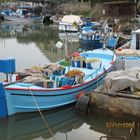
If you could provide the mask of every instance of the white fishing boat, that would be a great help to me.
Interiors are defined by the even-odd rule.
[[[60,31],[73,32],[77,32],[78,30],[77,25],[79,27],[81,27],[83,25],[83,21],[81,20],[80,16],[74,15],[65,15],[61,20],[59,23],[59,29]],[[75,26],[74,25],[75,22],[77,26]]]

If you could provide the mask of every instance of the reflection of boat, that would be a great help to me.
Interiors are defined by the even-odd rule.
[[[4,120],[0,120],[0,129],[3,134],[0,133],[0,135],[1,139],[6,140],[30,140],[34,138],[42,137],[46,139],[52,137],[52,136],[48,129],[45,125],[39,113],[34,113],[30,114],[21,114],[15,115],[11,117],[8,117],[6,122],[6,124]],[[44,116],[44,118],[46,121],[54,136],[55,136],[56,133],[59,132],[63,131],[63,133],[66,133],[72,130],[74,125],[75,125],[77,129],[79,127],[82,125],[82,121],[78,120],[75,114],[74,113],[74,108],[71,106],[67,107],[47,112],[43,112]]]
[[[41,29],[42,31],[44,27],[43,24],[39,23],[41,24],[31,23],[26,24],[28,23],[20,23],[13,21],[3,21],[2,23],[1,21],[0,28],[3,32],[6,32],[13,36],[13,35],[17,35],[17,34],[21,36],[21,35],[24,36],[24,34],[29,33],[35,33],[37,31],[38,33]]]
[[[79,55],[71,60],[71,63],[67,63],[69,62],[63,60],[59,62],[56,64],[54,64],[47,66],[43,73],[48,74],[45,76],[48,76],[48,80],[42,79],[41,83],[27,83],[19,82],[5,87],[6,102],[8,111],[8,115],[10,115],[21,112],[31,112],[39,110],[37,109],[45,110],[58,107],[61,106],[75,102],[77,96],[81,91],[86,92],[91,90],[95,88],[101,84],[106,73],[107,72],[111,71],[113,66],[116,59],[116,58],[115,54],[111,51],[107,49],[96,49],[98,50],[89,51],[80,53]],[[29,81],[33,78],[33,79],[38,77],[32,77],[33,76],[29,77]],[[58,68],[60,69],[56,69],[56,67]],[[78,54],[77,52],[76,55]]]
[[[20,37],[24,37],[28,38],[30,34],[31,35],[34,36],[39,34],[41,35],[42,33],[40,32],[44,30],[44,25],[40,23],[41,24],[33,23],[27,23],[29,24],[25,23],[19,23],[15,21],[3,21],[2,23],[1,21],[0,28],[1,32],[7,36],[11,36],[14,37],[12,36]]]
[[[100,136],[109,134],[110,129],[113,131],[110,135],[121,136],[119,135],[126,136],[128,140],[133,140],[128,138],[130,138],[130,132],[129,134],[130,129],[126,128],[110,128],[107,127],[107,123],[123,123],[128,122],[139,121],[139,118],[134,118],[126,116],[124,117],[114,117],[110,115],[99,113],[94,112],[94,114],[88,113],[89,114],[85,116],[83,115],[79,115],[75,113],[75,109],[71,106],[63,108],[65,107],[56,110],[52,110],[47,112],[43,112],[45,120],[46,120],[55,138],[55,139],[59,139],[64,140],[71,139],[73,136],[73,139],[79,139],[84,140],[86,139],[91,140],[96,139],[94,140],[99,140]],[[9,117],[4,119],[0,119],[0,138],[3,140],[36,140],[40,139],[44,140],[48,139],[50,140],[52,137],[50,133],[46,127],[42,119],[38,113],[30,113],[28,114],[20,114]],[[137,131],[138,137],[134,140],[139,140],[139,135],[140,135],[139,131]],[[61,137],[60,135],[61,132]]]
[[[76,33],[66,33],[64,32],[62,33],[63,32],[59,33],[59,38],[63,41],[67,40],[69,42],[79,42],[79,35]]]

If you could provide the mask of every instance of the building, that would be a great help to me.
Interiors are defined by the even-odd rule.
[[[127,18],[134,17],[135,10],[134,9],[134,3],[131,2],[127,0],[119,0],[113,1],[115,0],[111,1],[113,0],[107,0],[103,2],[103,7],[105,11],[105,15],[110,17],[117,18]]]

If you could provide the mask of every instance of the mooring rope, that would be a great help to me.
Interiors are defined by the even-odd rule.
[[[49,126],[42,113],[36,100],[30,88],[28,86],[28,89],[31,95],[36,106],[41,117],[45,125],[49,131],[49,132],[53,138],[55,140],[55,138],[52,132],[50,127]]]

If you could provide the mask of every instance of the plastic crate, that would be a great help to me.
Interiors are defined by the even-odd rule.
[[[14,73],[16,70],[15,63],[15,59],[3,59],[5,60],[0,60],[0,72],[5,73]]]

